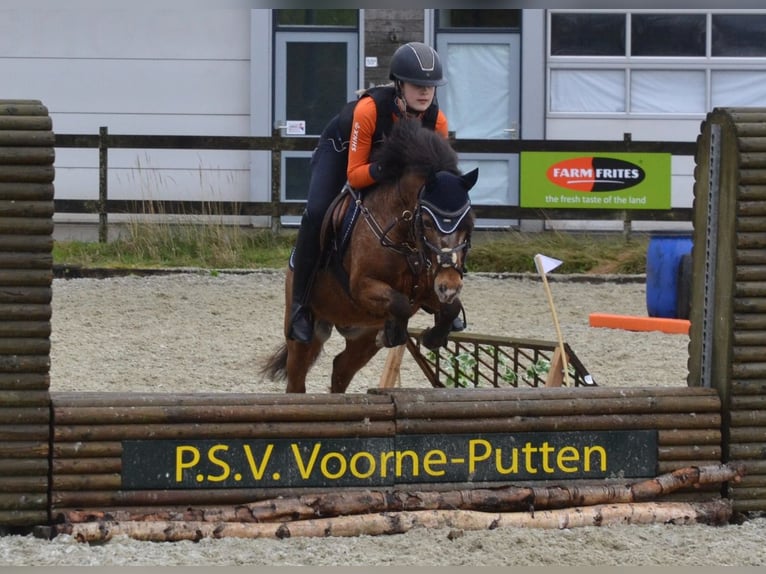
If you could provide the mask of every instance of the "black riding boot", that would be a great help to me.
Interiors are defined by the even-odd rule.
[[[318,233],[308,216],[304,214],[300,226],[293,255],[293,280],[290,324],[287,338],[305,343],[310,342],[313,336],[314,323],[312,314],[308,304],[311,289],[317,268],[319,255],[319,240]]]

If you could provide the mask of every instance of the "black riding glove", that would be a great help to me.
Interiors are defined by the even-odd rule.
[[[377,162],[372,162],[369,167],[369,173],[375,182],[379,182],[382,178],[383,174],[383,170],[381,165]]]

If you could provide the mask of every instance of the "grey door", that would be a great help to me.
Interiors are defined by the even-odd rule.
[[[493,139],[518,138],[520,134],[520,34],[516,33],[440,33],[437,38],[437,49],[442,59],[449,84],[438,91],[439,101],[448,118],[450,130],[454,131],[457,139]],[[465,171],[479,166],[480,176],[477,185],[471,192],[473,203],[485,205],[519,205],[519,155],[477,154],[461,154],[461,168]],[[505,227],[519,222],[506,220],[481,219],[476,224],[487,227]]]
[[[358,81],[358,35],[353,32],[277,32],[275,36],[275,91],[274,112],[275,126],[280,127],[283,137],[318,136],[326,124],[340,109],[345,102],[355,97]],[[281,180],[282,201],[305,201],[308,187],[310,152],[296,152],[282,153]],[[293,223],[296,218],[284,217],[282,223]]]

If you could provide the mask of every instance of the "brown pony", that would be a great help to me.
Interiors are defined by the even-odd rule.
[[[310,294],[310,305],[315,320],[314,335],[309,344],[287,339],[264,364],[261,372],[274,381],[287,379],[286,392],[305,392],[306,376],[334,328],[346,339],[345,349],[334,358],[331,380],[331,393],[344,393],[353,377],[383,347],[394,347],[406,343],[408,320],[421,308],[434,315],[434,326],[424,331],[421,343],[433,349],[445,344],[453,320],[462,309],[459,299],[466,256],[474,223],[468,192],[478,178],[478,169],[461,176],[456,154],[446,139],[413,120],[398,121],[374,158],[382,167],[383,179],[373,187],[357,192],[347,186],[328,212],[323,230],[324,257]],[[285,287],[285,334],[288,329],[292,296],[292,272],[288,268]],[[346,213],[345,226],[341,212]]]

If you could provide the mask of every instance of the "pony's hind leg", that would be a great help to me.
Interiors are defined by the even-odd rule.
[[[286,374],[287,382],[286,393],[306,393],[306,377],[308,372],[313,365],[320,353],[323,346],[324,342],[315,336],[309,343],[302,343],[291,339],[286,342],[287,347]]]
[[[380,349],[376,342],[377,330],[372,330],[352,339],[346,339],[345,349],[334,358],[331,380],[331,393],[344,393],[356,373],[370,361]]]

